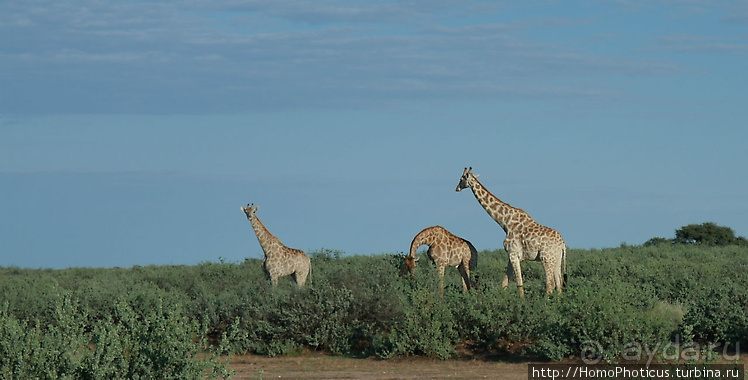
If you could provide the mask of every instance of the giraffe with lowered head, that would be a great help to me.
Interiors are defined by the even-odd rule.
[[[467,292],[473,285],[470,275],[470,271],[475,269],[477,262],[477,252],[474,246],[470,242],[451,233],[441,226],[433,226],[424,229],[416,235],[412,241],[410,248],[410,254],[404,258],[405,264],[412,277],[414,272],[415,264],[418,259],[416,255],[416,251],[420,246],[425,245],[429,246],[427,253],[437,266],[440,278],[440,293],[443,297],[444,279],[444,275],[446,266],[456,266],[461,275],[463,287],[463,291]]]
[[[551,293],[555,288],[561,293],[563,285],[562,266],[565,271],[567,248],[562,237],[556,230],[539,224],[523,210],[512,206],[502,201],[487,190],[477,179],[480,175],[474,175],[471,168],[465,168],[456,189],[457,192],[469,187],[478,201],[492,218],[499,224],[506,234],[504,245],[509,257],[506,273],[502,282],[503,287],[508,286],[509,276],[513,275],[517,283],[520,296],[524,295],[520,263],[527,260],[543,262],[546,281],[546,292]]]
[[[266,274],[270,279],[273,286],[277,286],[278,278],[293,274],[296,282],[299,287],[303,287],[306,281],[308,275],[311,275],[311,263],[309,257],[301,250],[286,247],[277,237],[270,233],[264,225],[255,214],[259,207],[249,203],[246,207],[241,207],[241,209],[246,215],[252,226],[265,255],[262,266]]]

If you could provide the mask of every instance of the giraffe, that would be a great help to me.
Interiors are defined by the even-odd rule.
[[[415,266],[415,262],[418,261],[416,254],[417,249],[422,245],[429,245],[428,254],[437,266],[440,278],[440,293],[443,297],[444,279],[444,275],[446,266],[453,266],[457,267],[461,275],[464,293],[474,285],[470,278],[470,271],[475,269],[477,262],[477,252],[473,245],[468,241],[459,237],[454,235],[444,228],[440,226],[433,226],[424,229],[416,235],[412,241],[410,248],[410,254],[404,258],[405,264],[410,273],[412,279]]]
[[[277,237],[271,234],[260,220],[255,214],[259,207],[249,203],[246,207],[241,207],[241,209],[246,215],[252,226],[265,255],[262,265],[264,271],[271,281],[273,287],[277,286],[279,276],[280,277],[293,274],[296,282],[299,287],[303,287],[306,281],[308,275],[311,275],[311,263],[309,257],[301,250],[286,247]]]
[[[465,168],[456,189],[458,192],[465,188],[470,188],[478,201],[492,218],[499,224],[506,234],[504,242],[504,247],[508,254],[509,260],[506,272],[502,282],[502,287],[508,286],[509,276],[513,275],[517,283],[520,296],[524,296],[523,284],[520,263],[527,260],[543,262],[546,281],[546,293],[551,294],[555,288],[561,293],[563,287],[562,270],[562,264],[565,273],[566,257],[566,246],[562,237],[556,230],[539,224],[523,210],[509,205],[490,193],[477,179],[480,175],[474,175],[471,168]]]

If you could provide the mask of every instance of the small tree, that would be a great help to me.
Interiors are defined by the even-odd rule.
[[[719,226],[712,222],[708,222],[700,224],[692,224],[679,228],[676,232],[674,241],[677,243],[692,244],[725,245],[736,244],[738,242],[733,230],[729,227]]]

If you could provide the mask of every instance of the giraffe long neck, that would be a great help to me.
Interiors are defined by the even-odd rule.
[[[428,228],[423,230],[418,234],[414,238],[411,244],[409,258],[415,258],[417,250],[420,246],[425,244],[430,246],[430,245],[434,244],[435,236],[433,228]]]
[[[497,222],[506,233],[508,232],[511,226],[525,218],[529,218],[529,215],[522,210],[514,207],[502,201],[490,192],[476,179],[474,185],[470,187],[475,197],[488,214]]]
[[[277,237],[271,234],[260,220],[255,214],[251,220],[251,224],[255,232],[259,242],[266,256],[272,253],[271,247],[276,240],[279,244],[280,243]]]

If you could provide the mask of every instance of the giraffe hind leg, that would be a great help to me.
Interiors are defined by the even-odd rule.
[[[304,287],[308,277],[311,273],[311,266],[305,266],[307,267],[298,268],[295,272],[294,274],[296,282],[299,288]]]
[[[294,275],[298,287],[301,288],[305,286],[307,276],[305,272],[300,271],[296,271]]]
[[[466,279],[465,268],[463,264],[460,264],[457,268],[460,273],[462,283],[463,287],[463,292],[467,292],[469,288],[468,282],[466,282]]]
[[[560,272],[560,268],[555,270],[554,269],[555,288],[560,294],[563,290],[563,286],[564,282],[563,277]]]
[[[546,280],[546,293],[549,294],[556,290],[560,293],[562,292],[563,284],[563,278],[561,272],[562,267],[560,257],[553,257],[557,260],[549,259],[544,259],[543,262]]]
[[[548,264],[550,265],[545,265],[544,272],[545,270],[546,284],[546,293],[548,294],[552,293],[557,286],[557,280],[554,273],[555,269],[552,265]]]
[[[440,280],[440,295],[443,299],[444,293],[444,279],[445,269],[445,265],[440,265],[439,264],[438,269]]]
[[[563,287],[565,283],[566,279],[566,274],[562,274],[563,266],[563,259],[564,261],[563,252],[558,257],[553,269],[554,269],[554,276],[556,288],[560,294],[563,290]]]
[[[466,292],[473,287],[473,285],[470,276],[470,270],[468,265],[466,265],[463,261],[458,267],[461,276],[463,287],[463,292]]]

